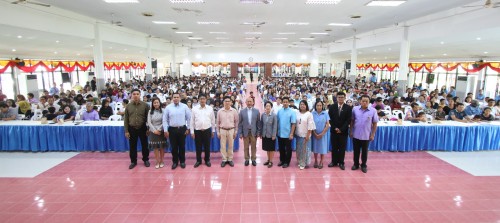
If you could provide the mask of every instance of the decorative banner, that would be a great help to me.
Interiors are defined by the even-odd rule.
[[[46,72],[53,72],[57,70],[62,69],[66,72],[73,72],[77,68],[81,71],[86,71],[95,66],[93,62],[79,61],[40,61],[24,60],[24,66],[19,65],[21,61],[0,61],[0,74],[5,72],[9,68],[17,67],[19,69],[24,72],[29,73],[35,72],[40,66],[44,68]],[[119,70],[124,69],[138,69],[136,68],[143,69],[146,67],[145,63],[125,62],[118,62],[120,63],[112,62],[105,62],[104,65],[105,70],[110,70],[115,69]]]
[[[423,68],[425,71],[430,73],[434,72],[437,68],[441,68],[449,72],[456,70],[459,66],[465,71],[469,73],[474,73],[480,71],[486,67],[500,73],[500,62],[488,62],[484,63],[470,62],[455,63],[451,62],[452,63],[411,63],[407,66],[411,69],[409,70],[416,72],[421,72]],[[355,66],[359,69],[387,70],[391,72],[398,68],[399,68],[399,64],[358,64]]]

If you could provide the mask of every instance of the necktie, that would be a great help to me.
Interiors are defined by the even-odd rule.
[[[340,105],[339,108],[339,116],[340,116],[342,108],[342,105]]]

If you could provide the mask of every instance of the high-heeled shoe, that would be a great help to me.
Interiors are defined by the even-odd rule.
[[[271,168],[273,165],[273,163],[271,162],[268,163],[268,168]]]
[[[322,169],[323,167],[323,163],[321,163],[318,165],[318,169]]]

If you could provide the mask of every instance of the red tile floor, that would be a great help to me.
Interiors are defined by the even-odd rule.
[[[452,222],[500,222],[500,177],[475,177],[425,152],[397,153],[370,152],[367,174],[349,169],[352,164],[352,153],[346,153],[346,171],[333,168],[299,170],[296,164],[286,170],[278,167],[268,168],[262,165],[266,154],[258,149],[258,167],[244,166],[243,150],[235,153],[235,167],[220,168],[220,154],[212,153],[212,167],[201,166],[194,170],[194,153],[188,153],[187,169],[170,170],[171,154],[166,154],[167,166],[161,169],[147,168],[141,163],[133,170],[128,170],[129,159],[127,153],[82,153],[33,178],[0,178],[0,222],[93,222],[252,222],[282,222],[286,223],[301,222]],[[19,168],[28,164],[19,163]],[[275,164],[279,160],[276,153]]]

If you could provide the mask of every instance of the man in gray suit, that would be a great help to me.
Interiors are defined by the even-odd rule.
[[[245,166],[249,166],[249,159],[251,158],[253,166],[256,166],[256,140],[258,136],[259,129],[258,124],[260,121],[260,113],[257,109],[253,108],[254,104],[254,100],[249,96],[246,101],[247,108],[241,110],[239,116],[238,134],[239,134],[241,139],[242,137],[244,141]],[[250,158],[249,151],[249,144],[251,144],[251,156]]]

